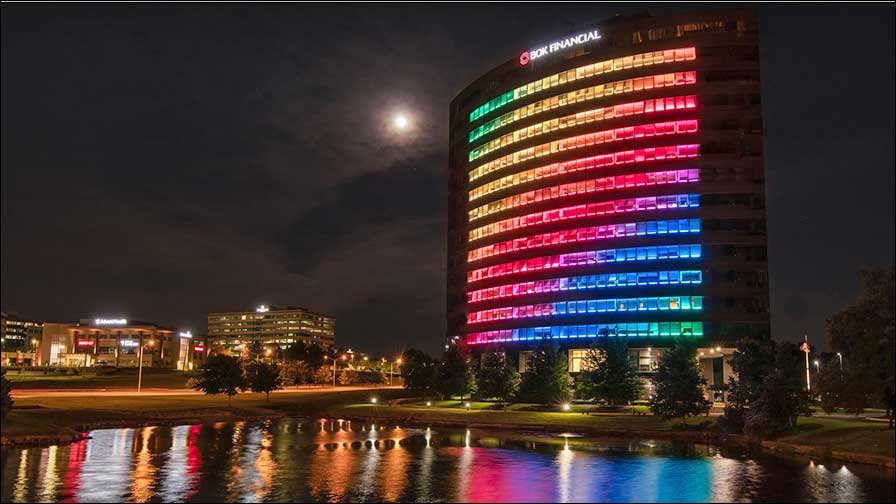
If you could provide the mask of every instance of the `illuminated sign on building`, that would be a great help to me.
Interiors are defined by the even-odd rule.
[[[136,341],[132,340],[120,340],[120,345],[124,347],[135,347],[139,345],[140,344]]]
[[[193,349],[197,352],[203,352],[205,349],[206,348],[202,345],[195,345]]]
[[[180,332],[179,335],[182,338],[192,338],[192,335],[190,331],[185,331],[187,332]]]
[[[127,325],[127,319],[114,319],[98,318],[93,321],[97,325]]]
[[[525,65],[530,61],[562,49],[585,43],[591,41],[600,39],[601,36],[598,30],[594,30],[586,32],[558,41],[553,42],[547,45],[527,51],[522,52],[519,57],[519,61],[520,65]]]
[[[265,305],[261,305],[255,310],[259,313],[269,312],[269,308]]]
[[[79,339],[77,342],[77,346],[82,347],[88,346],[92,346],[94,345],[94,341],[90,339]]]

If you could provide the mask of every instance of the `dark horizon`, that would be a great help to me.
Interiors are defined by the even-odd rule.
[[[709,9],[711,5],[586,4],[514,6],[512,14],[502,5],[224,5],[6,5],[2,21],[2,307],[38,319],[61,323],[94,316],[121,316],[202,333],[207,313],[250,309],[260,304],[299,306],[337,317],[337,344],[376,354],[396,353],[409,345],[438,353],[444,337],[448,103],[469,82],[536,42],[572,33],[588,21],[648,10],[658,14]],[[812,343],[827,346],[823,320],[859,296],[861,269],[894,263],[893,5],[760,5],[772,330],[776,340],[798,340],[807,332]],[[407,135],[394,132],[387,122],[396,113],[407,113],[413,124]]]

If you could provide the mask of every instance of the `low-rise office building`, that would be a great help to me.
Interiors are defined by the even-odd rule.
[[[318,345],[328,348],[335,344],[335,317],[313,312],[305,308],[268,306],[263,305],[253,310],[247,311],[223,312],[209,313],[208,318],[208,342],[215,350],[231,353],[242,353],[248,343],[257,342],[266,347],[285,347],[298,342]]]
[[[0,315],[0,363],[4,366],[10,365],[15,366],[25,366],[38,365],[38,348],[41,342],[43,322],[33,320],[11,311],[2,311]]]
[[[85,367],[99,365],[122,367],[138,366],[142,346],[143,366],[175,368],[180,355],[180,339],[172,329],[163,327],[153,323],[116,318],[97,318],[93,319],[82,319],[77,323],[47,323],[43,325],[43,336],[39,351],[39,361],[49,365],[72,366],[80,366]]]

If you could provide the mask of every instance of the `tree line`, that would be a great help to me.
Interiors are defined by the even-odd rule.
[[[872,405],[885,405],[892,427],[894,378],[894,276],[892,267],[863,273],[864,291],[860,299],[828,320],[828,334],[831,347],[842,355],[843,367],[831,363],[817,378],[819,395],[815,396],[805,388],[805,354],[797,344],[767,340],[741,339],[730,361],[733,375],[726,384],[713,388],[729,396],[719,423],[724,430],[759,438],[770,437],[795,428],[799,416],[812,414],[811,407],[818,399],[827,411],[839,407],[857,413]],[[629,353],[629,341],[623,337],[606,337],[593,344],[586,352],[581,371],[574,381],[568,372],[567,354],[554,343],[545,338],[531,354],[523,372],[506,347],[491,347],[474,356],[462,341],[450,344],[441,359],[436,359],[417,349],[404,351],[401,373],[406,388],[422,395],[543,404],[561,404],[575,396],[585,400],[599,400],[611,405],[630,404],[641,396],[645,383]],[[689,417],[708,413],[712,403],[707,398],[708,386],[697,357],[697,343],[685,335],[673,340],[669,348],[662,350],[650,382],[652,390],[647,403],[653,414],[683,421]]]

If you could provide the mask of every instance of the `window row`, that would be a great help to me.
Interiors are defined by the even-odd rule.
[[[468,344],[483,344],[497,342],[520,341],[538,341],[545,339],[589,338],[604,337],[669,337],[684,336],[703,337],[703,322],[650,322],[593,324],[533,327],[468,333],[465,338]]]
[[[469,117],[470,122],[475,121],[481,117],[511,102],[532,94],[574,81],[616,71],[678,61],[687,61],[696,59],[696,52],[694,47],[682,48],[642,53],[593,63],[554,74],[537,80],[518,87],[490,100],[472,111]]]
[[[518,108],[497,117],[471,130],[468,137],[470,144],[485,135],[522,119],[565,106],[611,96],[654,89],[695,84],[697,80],[695,71],[669,73],[628,79],[586,87],[564,93],[540,100]]]
[[[703,302],[703,296],[665,296],[659,297],[619,298],[552,302],[509,307],[504,307],[471,312],[467,316],[467,323],[472,324],[503,320],[549,316],[623,312],[658,311],[702,310]]]
[[[525,295],[554,292],[558,292],[639,286],[702,284],[702,270],[662,270],[660,271],[626,272],[555,278],[509,284],[471,291],[467,293],[467,302],[472,303]]]
[[[568,138],[561,139],[531,147],[497,158],[469,171],[469,180],[472,181],[497,170],[533,159],[569,150],[583,148],[608,143],[633,139],[678,134],[695,133],[698,129],[698,120],[680,120],[623,127],[583,134]]]
[[[598,108],[544,121],[528,127],[522,128],[489,141],[470,151],[468,161],[472,161],[489,153],[517,142],[543,134],[567,128],[615,118],[673,110],[691,109],[696,108],[696,95],[689,95],[645,100]]]
[[[674,220],[647,221],[575,228],[556,232],[544,233],[505,241],[477,248],[468,252],[468,262],[471,262],[506,253],[563,244],[636,236],[679,234],[691,234],[700,232],[700,219],[678,219]]]
[[[700,206],[700,196],[696,194],[680,194],[620,199],[577,205],[568,207],[543,211],[506,219],[472,229],[468,235],[470,242],[486,237],[513,230],[555,222],[607,215],[645,211],[687,208],[695,208]]]
[[[699,169],[686,169],[682,170],[661,171],[606,177],[575,182],[535,190],[506,197],[468,211],[469,222],[498,212],[543,201],[581,194],[619,189],[694,182],[698,182],[700,178]]]
[[[477,187],[469,191],[469,200],[472,201],[496,191],[537,180],[548,178],[575,172],[635,163],[691,158],[698,157],[700,144],[683,144],[676,145],[621,151],[565,161],[534,168],[500,178]]]
[[[509,262],[469,271],[467,275],[467,283],[514,274],[538,271],[608,263],[623,262],[689,259],[699,259],[702,254],[701,244],[686,244],[606,249],[544,256]]]

